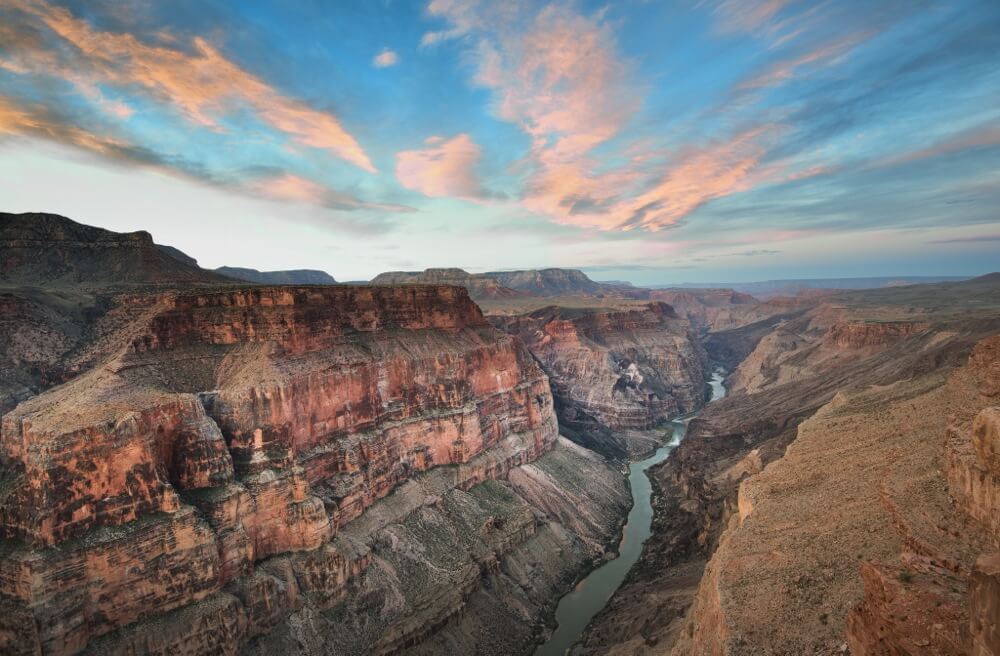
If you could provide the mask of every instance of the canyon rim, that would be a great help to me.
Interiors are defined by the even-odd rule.
[[[926,3],[784,0],[644,2],[460,0],[299,2],[0,0],[0,655],[16,656],[1000,656],[1000,68],[1000,4],[987,0]]]

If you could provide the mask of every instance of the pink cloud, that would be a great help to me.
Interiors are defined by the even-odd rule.
[[[450,28],[425,35],[425,44],[456,37],[469,37],[476,65],[474,82],[493,91],[493,111],[499,118],[517,124],[531,139],[531,152],[525,163],[529,171],[523,203],[530,210],[562,219],[575,214],[581,206],[595,207],[611,203],[626,183],[635,182],[635,173],[624,170],[595,174],[598,163],[591,153],[595,148],[617,137],[639,109],[641,90],[631,83],[628,64],[618,55],[612,30],[601,12],[588,16],[575,12],[570,6],[550,5],[534,13],[534,5],[498,2],[463,2],[459,0],[434,0],[428,7],[429,14],[448,20]]]
[[[831,42],[802,54],[796,57],[778,62],[752,78],[740,84],[739,89],[753,89],[776,86],[786,82],[794,77],[802,68],[812,66],[829,66],[840,62],[856,46],[865,41],[874,34],[870,31],[863,31]]]
[[[720,27],[724,32],[739,32],[754,33],[768,26],[784,8],[792,4],[795,0],[723,0],[715,5],[714,12],[719,19]]]
[[[414,208],[393,204],[368,202],[355,197],[329,188],[312,180],[290,173],[284,172],[275,175],[262,178],[249,183],[247,187],[252,193],[275,200],[304,203],[333,209],[348,210],[376,210],[386,212],[412,212]]]
[[[369,172],[376,171],[364,150],[333,115],[313,109],[300,101],[287,97],[262,80],[230,61],[204,39],[196,38],[192,41],[193,53],[169,47],[148,45],[130,34],[98,31],[63,8],[52,6],[42,0],[11,0],[19,10],[36,18],[74,48],[74,58],[67,62],[37,41],[21,44],[24,48],[5,66],[65,78],[86,92],[104,84],[143,89],[156,99],[174,105],[189,121],[221,130],[220,118],[232,109],[250,108],[266,123],[301,145],[325,150]],[[111,112],[122,112],[122,108],[111,105]]]
[[[994,123],[982,124],[944,137],[927,147],[903,153],[877,162],[878,166],[895,166],[925,159],[938,157],[976,148],[1000,145],[1000,126]]]
[[[463,133],[449,139],[436,135],[425,140],[426,148],[397,152],[396,177],[404,187],[432,197],[458,197],[468,199],[482,199],[488,195],[483,189],[475,170],[481,156],[480,148],[468,134]]]
[[[0,95],[0,135],[23,135],[51,139],[115,159],[136,161],[146,164],[156,164],[140,158],[133,145],[115,138],[96,134],[74,125],[67,124],[43,109],[20,105],[11,99]]]
[[[373,58],[372,64],[377,68],[385,68],[395,66],[398,62],[398,54],[390,49],[386,48]]]

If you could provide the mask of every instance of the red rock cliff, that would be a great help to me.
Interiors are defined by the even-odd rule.
[[[690,412],[700,407],[705,399],[705,373],[707,369],[707,356],[686,320],[678,317],[671,306],[661,303],[651,303],[641,309],[626,311],[593,311],[548,307],[521,317],[497,317],[493,320],[506,330],[521,337],[549,375],[562,424],[567,427],[579,427],[592,434],[595,428],[615,431],[652,428],[665,419]]]
[[[301,593],[332,600],[347,580],[368,565],[367,556],[340,553],[330,542],[341,526],[418,473],[442,465],[469,464],[453,471],[452,484],[459,486],[506,475],[511,466],[531,461],[553,446],[558,431],[546,377],[519,340],[490,328],[463,288],[413,286],[409,287],[253,288],[194,294],[167,294],[133,327],[128,347],[93,371],[22,404],[4,417],[0,437],[0,532],[5,540],[0,575],[0,644],[4,653],[74,654],[114,631],[116,650],[203,653],[219,649],[229,653],[297,607]],[[121,627],[172,612],[167,632],[139,635]],[[265,557],[296,552],[280,569],[261,567]],[[509,456],[491,458],[489,466],[475,463],[500,446]]]

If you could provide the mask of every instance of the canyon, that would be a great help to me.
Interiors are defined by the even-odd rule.
[[[679,317],[671,306],[655,302],[625,310],[569,309],[551,306],[524,315],[492,317],[493,324],[505,331],[520,337],[548,375],[563,433],[587,447],[613,458],[642,454],[656,449],[662,441],[659,435],[648,433],[669,418],[687,414],[701,407],[706,399],[706,374],[708,370],[708,357],[687,320]]]
[[[237,282],[140,233],[112,233],[48,214],[0,215],[0,640],[3,654],[527,654],[556,629],[555,605],[585,574],[614,559],[633,495],[622,470],[666,446],[681,416],[696,414],[648,473],[652,511],[648,540],[627,545],[637,560],[571,649],[571,654],[1000,654],[1000,400],[1000,274],[966,281],[760,299],[726,289],[645,289],[593,281],[580,271],[552,269],[471,274],[457,268],[384,274],[365,284]],[[710,402],[709,376],[716,366],[726,370],[726,398]]]
[[[663,465],[651,471],[659,496],[652,534],[636,567],[585,635],[577,651],[586,654],[840,654],[972,653],[972,643],[990,643],[975,653],[995,654],[996,608],[990,597],[992,551],[988,510],[955,513],[955,507],[992,508],[988,469],[972,456],[971,422],[991,399],[974,390],[993,389],[987,380],[995,380],[995,336],[1000,330],[999,275],[969,281],[832,295],[764,330],[757,323],[708,335],[708,351],[746,357],[726,380],[730,395],[709,407],[689,425],[688,436]],[[925,590],[954,590],[949,599],[928,597]],[[962,467],[945,466],[962,454]]]

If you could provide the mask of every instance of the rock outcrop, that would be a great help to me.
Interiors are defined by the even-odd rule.
[[[493,278],[508,288],[538,296],[591,296],[613,292],[636,293],[642,291],[631,287],[622,287],[593,281],[581,271],[573,269],[549,268],[522,270],[489,272],[483,275]]]
[[[156,295],[115,335],[128,345],[85,374],[23,403],[4,416],[0,438],[0,523],[4,552],[0,576],[0,637],[5,653],[70,654],[86,648],[99,653],[233,653],[286,620],[297,609],[319,614],[337,603],[367,603],[352,594],[395,594],[376,571],[352,593],[350,584],[392,550],[394,525],[425,521],[424,513],[440,513],[442,522],[482,536],[473,542],[457,533],[471,574],[452,585],[462,600],[474,597],[480,575],[505,558],[533,558],[550,547],[576,554],[551,570],[552,589],[570,583],[578,568],[610,539],[628,496],[617,472],[568,445],[551,461],[557,469],[583,468],[609,481],[602,494],[589,497],[585,486],[550,471],[549,482],[598,517],[590,527],[572,524],[559,509],[536,507],[515,492],[538,458],[556,447],[557,426],[546,377],[519,340],[492,329],[462,288],[411,286],[397,288],[362,287],[252,288]],[[379,654],[423,640],[458,610],[452,603],[437,605],[417,570],[404,587],[430,615],[418,631],[405,613],[388,620]],[[547,603],[537,599],[520,621],[532,626]],[[410,543],[413,549],[431,549],[434,531]],[[492,495],[503,496],[502,509],[491,512]]]
[[[601,297],[608,296],[641,299],[649,297],[649,290],[624,285],[595,282],[578,270],[556,268],[490,272],[479,274],[472,274],[460,268],[433,268],[418,272],[396,271],[379,274],[370,283],[376,285],[423,284],[450,284],[466,287],[475,300],[496,300],[538,297]]]
[[[170,256],[155,245],[148,232],[118,233],[80,224],[60,215],[40,213],[9,214],[0,212],[0,252],[4,253],[0,266],[0,283],[23,285],[90,285],[155,283],[224,283],[226,278]]]
[[[890,564],[918,582],[946,581],[960,592],[967,624],[989,612],[969,612],[966,592],[979,555],[989,550],[986,528],[955,512],[942,471],[942,445],[951,414],[960,410],[970,429],[975,415],[990,399],[970,403],[970,390],[992,389],[982,376],[954,387],[948,372],[970,370],[978,357],[984,371],[994,371],[982,340],[1000,329],[997,284],[981,281],[827,296],[818,308],[779,321],[772,330],[802,341],[789,360],[781,360],[781,376],[756,373],[765,382],[757,391],[742,389],[709,406],[690,424],[687,437],[663,465],[652,470],[655,489],[653,532],[636,567],[584,635],[579,653],[753,654],[841,653],[846,648],[847,615],[865,596],[859,563]],[[903,336],[837,345],[830,335],[832,325],[889,321],[918,325]],[[735,351],[755,337],[734,334],[725,344]],[[899,573],[888,569],[871,580],[899,581]],[[904,545],[918,558],[900,562]],[[990,577],[984,570],[979,586],[989,587]],[[905,630],[913,630],[914,622],[896,622]],[[883,585],[886,599],[897,588]]]
[[[319,285],[336,284],[336,280],[325,271],[308,269],[279,270],[275,271],[261,271],[249,268],[223,266],[214,269],[215,273],[237,280],[267,285]]]
[[[491,317],[496,326],[521,338],[549,376],[561,425],[571,437],[610,456],[622,457],[628,449],[629,441],[623,431],[650,429],[669,418],[692,412],[704,403],[706,395],[707,356],[686,320],[679,318],[670,306],[660,303],[651,303],[640,309],[621,311],[576,310],[551,306],[522,316]]]
[[[753,296],[728,289],[658,289],[649,291],[649,299],[669,303],[679,315],[687,317],[698,332],[726,330],[752,323],[763,319],[777,310],[768,305],[759,303]]]
[[[434,284],[444,284],[465,287],[472,298],[478,300],[512,298],[518,298],[526,295],[505,286],[488,274],[471,274],[459,268],[433,268],[418,272],[409,272],[399,271],[382,273],[371,280],[371,285]]]

